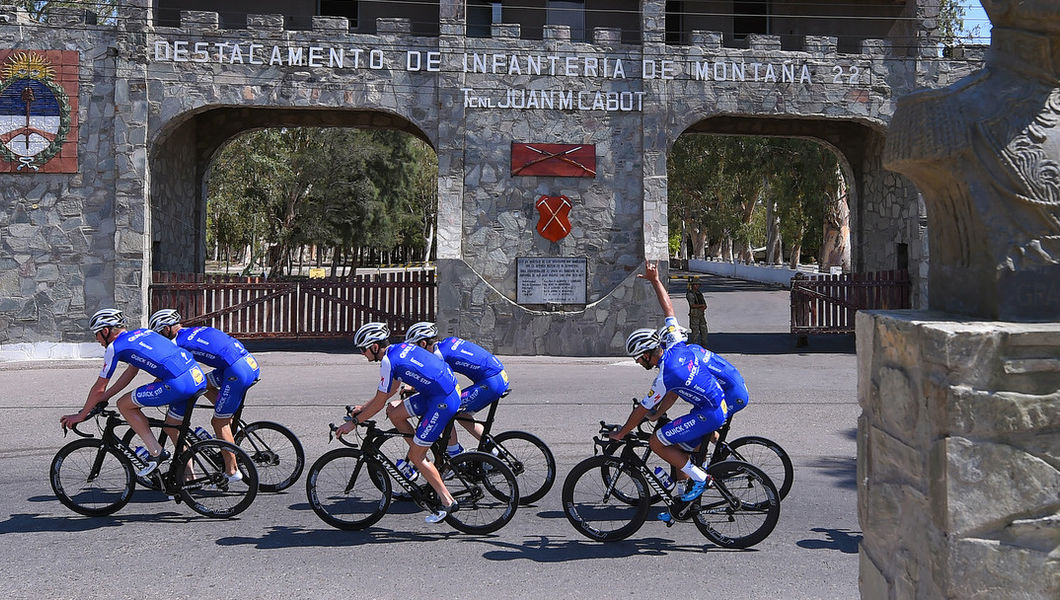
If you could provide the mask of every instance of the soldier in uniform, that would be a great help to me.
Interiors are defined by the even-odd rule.
[[[691,332],[689,336],[689,342],[705,347],[707,343],[708,328],[705,318],[705,310],[707,307],[704,296],[699,290],[699,282],[697,278],[690,278],[686,298],[689,305],[689,320]]]

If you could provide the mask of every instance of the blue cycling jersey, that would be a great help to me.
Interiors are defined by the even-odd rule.
[[[445,361],[453,371],[469,378],[473,383],[477,383],[485,379],[498,374],[504,370],[503,364],[491,353],[479,346],[469,341],[456,337],[447,337],[436,344],[434,353]]]
[[[126,330],[121,333],[107,346],[104,356],[104,365],[100,373],[100,378],[111,379],[118,362],[125,362],[163,380],[169,380],[185,374],[197,367],[196,362],[188,352],[177,346],[160,334],[150,329]],[[201,381],[201,371],[198,376]]]
[[[181,327],[173,341],[180,347],[189,351],[200,362],[213,368],[222,368],[231,366],[248,354],[242,343],[216,328],[203,326],[199,327]]]
[[[378,390],[389,393],[397,380],[410,385],[418,392],[429,395],[440,394],[447,395],[457,389],[456,378],[449,366],[440,358],[431,352],[413,344],[399,343],[388,347],[381,361],[381,378]]]
[[[641,404],[648,408],[652,408],[661,401],[667,392],[672,391],[679,397],[700,409],[716,409],[724,403],[725,396],[720,384],[708,368],[707,364],[712,354],[701,347],[678,341],[665,350],[658,366],[660,371],[654,382],[648,395]]]

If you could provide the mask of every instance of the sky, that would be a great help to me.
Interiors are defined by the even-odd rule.
[[[979,30],[975,43],[989,43],[990,33],[990,25],[989,20],[979,0],[961,0],[961,4],[965,6],[967,9],[964,19],[965,31],[971,33],[977,25]]]

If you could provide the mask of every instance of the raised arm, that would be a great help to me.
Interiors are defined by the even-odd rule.
[[[643,278],[649,281],[652,285],[657,297],[660,307],[663,312],[665,317],[675,317],[674,309],[668,293],[658,275],[657,262],[645,261],[645,272],[636,276],[639,278]]]

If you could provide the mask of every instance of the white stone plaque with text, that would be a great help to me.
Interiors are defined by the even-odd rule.
[[[586,304],[587,259],[583,257],[518,257],[517,262],[517,303],[522,304]]]

